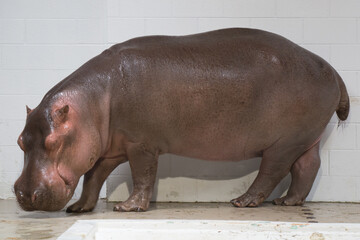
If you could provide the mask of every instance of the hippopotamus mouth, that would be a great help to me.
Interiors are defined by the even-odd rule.
[[[68,177],[61,171],[59,167],[57,167],[57,172],[59,176],[62,180],[65,186],[66,192],[66,197],[68,202],[72,196],[77,184],[77,180],[75,184],[75,182],[74,180],[70,180],[70,177]]]
[[[71,184],[75,181],[70,181],[65,175],[61,173],[58,168],[55,169],[43,169],[40,176],[38,175],[33,176],[29,177],[25,175],[20,177],[17,181],[14,186],[14,190],[20,207],[26,211],[42,210],[47,211],[57,211],[62,209],[71,198],[73,194],[76,184]],[[29,181],[25,179],[31,179]]]

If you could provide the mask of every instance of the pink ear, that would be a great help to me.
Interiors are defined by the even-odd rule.
[[[63,106],[62,108],[55,110],[55,112],[53,116],[53,119],[56,124],[59,124],[65,121],[67,117],[69,110],[69,106],[67,105]]]
[[[26,105],[27,114],[28,114],[33,110],[31,109]]]
[[[67,114],[69,111],[69,107],[70,106],[66,105],[65,106],[58,110],[57,111],[61,114]]]

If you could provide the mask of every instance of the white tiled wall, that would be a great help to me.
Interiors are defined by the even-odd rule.
[[[321,153],[322,165],[308,200],[321,201],[360,201],[360,0],[148,0],[53,0],[0,0],[0,176],[0,198],[9,198],[14,197],[11,189],[22,168],[22,154],[16,145],[16,138],[24,126],[25,114],[25,103],[34,108],[50,88],[90,58],[111,45],[138,36],[156,34],[188,34],[229,27],[254,27],[278,33],[321,56],[332,64],[339,72],[344,79],[351,97],[351,114],[344,127],[337,127],[336,116],[332,119],[323,136]],[[220,163],[189,159],[164,154],[160,160],[154,200],[163,201],[227,201],[243,193],[255,178],[261,159],[250,160],[234,163]],[[128,164],[123,164],[114,171],[107,181],[107,195],[110,200],[126,199],[131,189],[131,178]],[[290,178],[286,177],[270,197],[278,196],[286,191]],[[105,196],[105,191],[100,195]]]

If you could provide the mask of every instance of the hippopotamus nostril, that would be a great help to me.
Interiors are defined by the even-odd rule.
[[[32,193],[31,202],[34,204],[37,199],[38,199],[39,195],[39,190],[35,190],[33,194]]]

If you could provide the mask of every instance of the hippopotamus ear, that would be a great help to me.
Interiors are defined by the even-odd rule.
[[[63,122],[67,119],[67,116],[69,111],[69,107],[70,106],[66,105],[61,108],[56,110],[55,111],[53,115],[53,119],[56,124],[59,124]]]
[[[56,110],[62,115],[64,115],[68,113],[69,111],[69,107],[70,106],[66,105],[64,106],[60,109]]]
[[[28,114],[33,110],[31,109],[26,105],[27,114]]]

